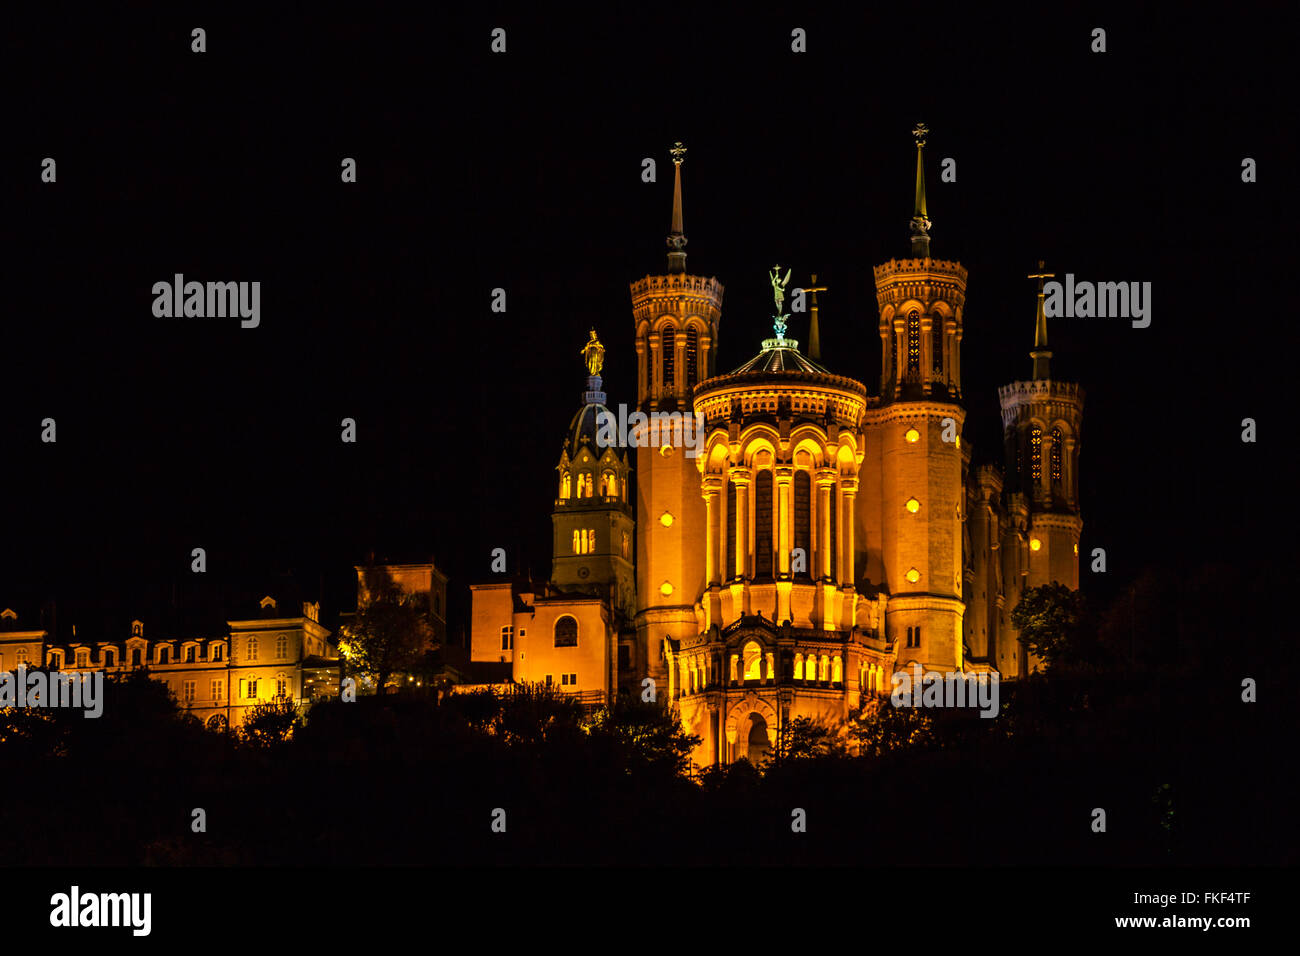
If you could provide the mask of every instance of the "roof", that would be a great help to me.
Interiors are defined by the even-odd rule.
[[[747,362],[732,371],[732,375],[753,372],[807,372],[828,374],[830,370],[798,351],[798,341],[784,338],[764,339],[762,350]]]

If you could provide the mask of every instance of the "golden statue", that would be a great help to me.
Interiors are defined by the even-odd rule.
[[[591,376],[599,376],[603,366],[604,347],[599,341],[595,330],[591,329],[589,333],[589,340],[581,351]]]

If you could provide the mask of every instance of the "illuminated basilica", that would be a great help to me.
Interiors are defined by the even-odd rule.
[[[999,389],[1006,467],[971,465],[971,444],[961,438],[965,420],[960,363],[967,271],[959,262],[932,257],[924,181],[925,127],[918,127],[915,206],[908,255],[874,267],[883,358],[876,395],[860,379],[828,369],[820,354],[815,283],[791,293],[811,298],[809,351],[785,335],[784,279],[774,270],[775,330],[752,358],[727,373],[716,368],[724,289],[718,280],[688,273],[682,208],[680,143],[673,151],[675,177],[666,272],[630,284],[637,373],[635,409],[648,417],[696,414],[704,423],[698,446],[687,449],[659,434],[658,443],[611,444],[600,435],[607,399],[600,374],[603,348],[593,331],[584,351],[589,375],[557,461],[552,577],[546,583],[498,583],[472,586],[471,658],[507,665],[513,681],[546,683],[595,702],[620,691],[669,697],[687,731],[700,736],[695,765],[765,759],[784,725],[803,715],[834,726],[858,706],[890,693],[892,673],[918,663],[927,670],[1023,676],[1039,664],[1018,640],[1009,618],[1023,590],[1056,580],[1077,589],[1080,530],[1077,475],[1083,394],[1079,386],[1051,378],[1041,274],[1031,378]]]

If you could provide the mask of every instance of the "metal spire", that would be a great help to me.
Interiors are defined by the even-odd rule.
[[[917,163],[914,214],[910,224],[911,243],[913,256],[917,258],[928,258],[930,254],[929,247],[929,229],[931,224],[927,214],[926,205],[923,160],[923,150],[929,130],[922,122],[911,133],[917,140]]]
[[[1054,278],[1054,274],[1044,272],[1045,263],[1042,259],[1038,261],[1038,273],[1029,275],[1028,278],[1038,280],[1038,292],[1034,350],[1030,353],[1033,361],[1033,380],[1045,380],[1050,378],[1049,364],[1052,353],[1048,347],[1047,329],[1044,302],[1045,298],[1044,279]]]
[[[668,273],[685,273],[686,247],[687,241],[684,234],[682,204],[680,168],[686,153],[686,149],[679,140],[670,150],[675,167],[674,190],[671,230],[667,240],[668,250]]]

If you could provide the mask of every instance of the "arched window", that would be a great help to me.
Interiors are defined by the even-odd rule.
[[[249,637],[247,644],[247,650],[246,661],[256,661],[258,657],[258,643],[256,637]]]
[[[726,563],[720,578],[724,581],[731,580],[735,573],[736,559],[736,518],[737,496],[735,483],[729,481],[727,485],[726,524]]]
[[[934,372],[941,373],[943,369],[944,321],[942,315],[937,314],[933,317],[932,330],[932,367]]]
[[[1041,481],[1042,463],[1041,457],[1042,431],[1041,426],[1033,425],[1030,434],[1030,449],[1031,479],[1036,484]]]
[[[810,521],[812,485],[810,473],[805,470],[797,470],[794,475],[793,486],[794,501],[793,506],[793,545],[796,550],[802,550],[802,569],[795,571],[792,562],[792,570],[800,579],[810,576],[812,563],[811,550]]]
[[[223,660],[224,652],[224,644],[218,643],[213,647],[212,660],[215,661],[219,661]]]
[[[673,387],[674,381],[675,357],[675,330],[671,328],[665,328],[662,333],[662,354],[663,384],[665,388]]]
[[[165,665],[170,663],[170,647],[164,646],[159,649],[159,653],[158,660],[159,664]]]
[[[830,660],[828,654],[823,654],[820,659],[820,664],[818,674],[819,681],[824,682],[828,680],[829,676]]]
[[[227,728],[227,722],[225,716],[218,714],[209,718],[207,722],[207,729],[214,732],[224,732]]]
[[[803,680],[803,657],[802,653],[796,653],[794,659],[794,665],[793,680]]]
[[[830,679],[832,683],[842,683],[843,679],[841,657],[838,655],[834,655],[831,661],[831,672]]]
[[[569,471],[564,471],[562,474],[560,489],[560,498],[567,499],[571,497],[571,477]]]
[[[1054,426],[1051,432],[1052,447],[1050,453],[1050,477],[1054,486],[1059,484],[1062,479],[1062,451],[1063,435],[1060,426]]]
[[[554,647],[576,647],[578,638],[578,622],[573,616],[565,615],[556,620],[554,627]]]
[[[185,653],[185,661],[188,663],[194,663],[196,660],[196,647],[191,645],[192,646],[187,647]]]
[[[773,575],[773,505],[772,496],[773,478],[771,470],[766,469],[759,472],[755,480],[755,579],[770,579]]]
[[[694,327],[690,327],[687,332],[686,358],[687,378],[687,384],[692,386],[698,382],[698,355],[699,341],[698,330]]]
[[[584,541],[583,534],[580,530],[575,529],[572,534],[572,553],[576,555],[582,553],[582,546]]]
[[[743,647],[743,680],[760,680],[762,655],[760,645],[754,641],[749,641]]]
[[[606,473],[604,477],[604,487],[601,495],[607,497],[617,497],[617,478],[611,473]]]
[[[49,658],[50,666],[56,669],[61,669],[63,666],[62,652],[55,650],[50,652]]]
[[[116,653],[114,648],[107,648],[103,650],[104,660],[105,667],[111,667],[115,666],[116,658]],[[0,666],[0,670],[3,670],[2,666]]]
[[[921,335],[919,314],[915,309],[908,313],[906,326],[907,334],[907,368],[909,376],[915,373],[919,373],[921,357]]]

